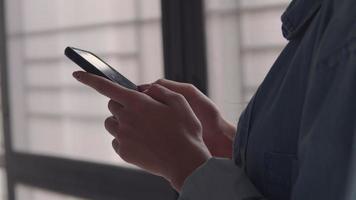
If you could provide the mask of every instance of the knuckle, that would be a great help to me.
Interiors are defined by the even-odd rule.
[[[193,132],[202,132],[203,130],[202,124],[197,120],[196,121],[192,120],[195,122],[192,122],[190,126],[190,130]]]
[[[218,109],[212,108],[209,110],[209,113],[212,119],[214,119],[214,121],[219,121],[222,117]]]
[[[116,151],[117,151],[118,145],[118,143],[116,139],[113,139],[112,142],[112,148]]]
[[[110,100],[108,103],[108,108],[111,113],[116,114],[122,110],[123,106],[119,103],[113,100]]]
[[[111,117],[109,117],[105,119],[104,124],[105,128],[107,131],[111,131],[113,126],[114,126],[114,122],[112,121],[115,120]]]
[[[115,102],[113,100],[109,100],[108,104],[108,108],[110,111],[113,110]]]
[[[199,90],[194,86],[194,85],[189,83],[185,83],[184,87],[186,88],[187,92],[192,93],[190,94],[195,93]]]
[[[118,154],[122,159],[123,160],[127,162],[130,162],[129,150],[127,149],[125,144],[124,143],[120,145],[119,145],[116,151],[117,151]]]
[[[188,89],[195,90],[196,87],[192,84],[190,83],[184,83],[184,86]]]
[[[176,101],[181,102],[185,101],[185,97],[181,94],[177,93],[175,93],[172,95]]]
[[[111,119],[111,117],[107,117],[109,118],[106,118],[104,122],[106,128],[107,127],[111,124],[112,117]]]
[[[193,131],[197,133],[202,133],[203,130],[201,125],[197,124],[193,127]]]
[[[160,78],[162,79],[158,79],[155,83],[159,84],[163,84],[166,83],[166,79]]]
[[[164,94],[167,98],[168,99],[170,100],[168,101],[176,102],[180,102],[184,100],[184,96],[178,93],[168,92],[170,93],[166,93]]]
[[[110,122],[108,121],[110,121],[110,117],[109,117],[105,119],[104,123],[105,127],[108,127]]]
[[[152,84],[152,86],[150,88],[151,91],[156,91],[160,89],[161,88],[160,84],[156,83],[154,84]]]
[[[200,132],[204,129],[203,128],[201,122],[197,121],[194,125],[194,127],[193,125],[194,129]]]

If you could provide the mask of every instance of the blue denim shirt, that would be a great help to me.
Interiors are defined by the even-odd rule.
[[[294,0],[282,16],[282,31],[284,36],[289,42],[270,70],[263,82],[240,117],[237,134],[234,145],[234,161],[219,159],[211,159],[192,174],[185,182],[180,198],[185,200],[202,199],[237,199],[246,200],[259,199],[282,200],[337,200],[346,199],[348,192],[348,184],[356,168],[351,168],[351,162],[356,159],[355,145],[356,125],[356,0]]]

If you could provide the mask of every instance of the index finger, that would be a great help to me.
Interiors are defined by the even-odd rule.
[[[98,76],[96,75],[81,71],[77,71],[73,73],[74,78],[75,78],[82,83],[94,89],[103,95],[104,95],[113,100],[125,106],[129,104],[138,93],[132,90],[123,87],[103,77]]]

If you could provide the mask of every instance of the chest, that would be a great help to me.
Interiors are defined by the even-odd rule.
[[[235,149],[235,160],[239,163],[244,166],[248,175],[258,188],[260,188],[266,196],[270,196],[278,194],[276,199],[288,199],[293,182],[297,171],[298,161],[297,156],[300,126],[306,92],[311,69],[315,61],[315,55],[318,49],[318,28],[311,28],[306,31],[302,37],[291,41],[281,54],[273,66],[248,106],[240,120],[238,127],[239,131]]]
[[[268,199],[289,199],[300,165],[298,156],[303,150],[304,143],[308,140],[306,133],[313,127],[315,115],[326,99],[328,93],[329,105],[336,105],[333,97],[338,96],[341,81],[347,86],[347,77],[354,73],[354,68],[346,68],[342,63],[355,52],[355,34],[354,17],[344,15],[345,10],[355,10],[346,4],[338,9],[334,8],[334,1],[324,1],[319,11],[317,8],[310,17],[309,23],[296,26],[297,32],[291,32],[294,37],[283,51],[272,67],[265,79],[241,116],[239,121],[237,137],[235,141],[234,156],[236,163],[244,168],[248,176],[255,185]],[[323,119],[330,119],[330,111],[323,114]],[[333,65],[342,65],[333,70],[327,68]],[[299,13],[297,7],[291,11]],[[324,134],[329,130],[323,130]]]

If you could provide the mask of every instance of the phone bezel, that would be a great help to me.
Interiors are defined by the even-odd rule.
[[[73,47],[66,47],[65,52],[64,54],[75,63],[80,67],[87,72],[103,77],[109,80],[119,84],[125,87],[130,89],[137,90],[137,86],[124,76],[120,73],[117,71],[102,59],[93,53],[89,51]],[[100,60],[102,62],[110,69],[119,76],[121,76],[120,79],[124,79],[125,82],[119,82],[112,78],[106,75],[94,65],[83,57],[78,53],[77,54],[76,50],[91,54],[93,56]]]

